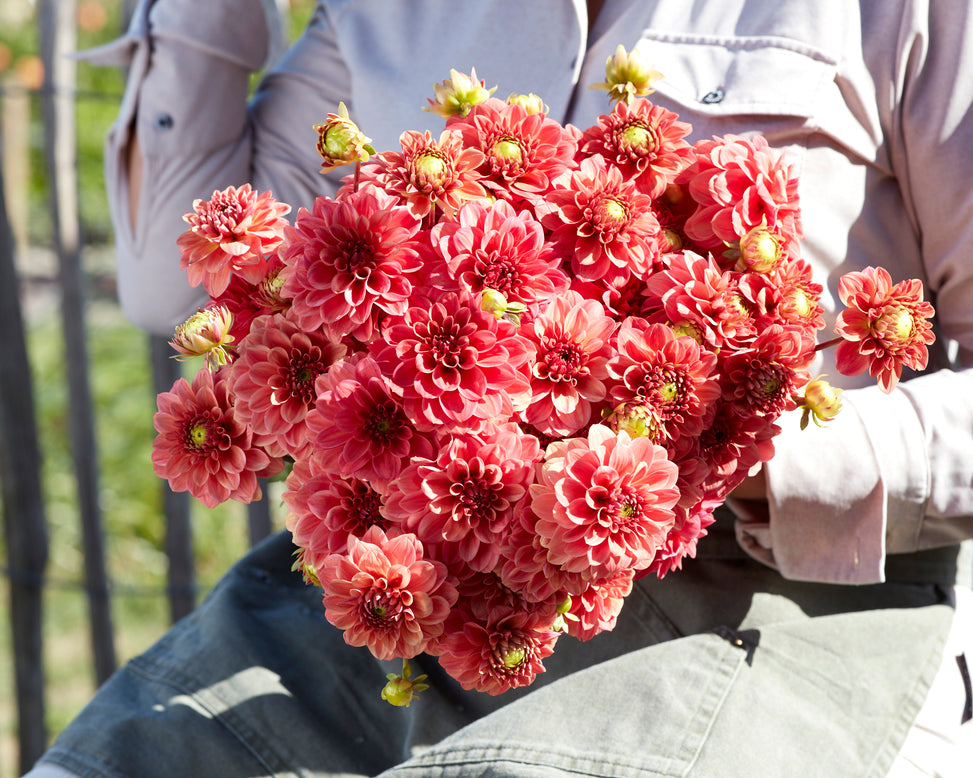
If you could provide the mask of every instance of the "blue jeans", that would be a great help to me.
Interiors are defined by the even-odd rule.
[[[952,610],[943,587],[934,582],[849,587],[791,582],[745,557],[719,521],[700,547],[700,557],[663,580],[638,580],[614,630],[583,644],[564,636],[533,687],[494,697],[462,690],[429,657],[413,660],[416,671],[430,674],[431,686],[408,708],[394,708],[378,698],[387,672],[399,671],[399,663],[379,662],[364,649],[349,647],[325,619],[319,593],[290,571],[293,548],[286,533],[269,539],[234,566],[197,611],[171,629],[156,645],[116,673],[43,757],[81,776],[218,776],[229,778],[264,776],[511,776],[519,778],[566,776],[885,776],[938,668]],[[904,580],[930,569],[905,564]]]

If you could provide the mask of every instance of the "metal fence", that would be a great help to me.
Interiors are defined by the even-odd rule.
[[[37,19],[45,82],[29,96],[42,106],[46,174],[50,194],[51,244],[57,257],[57,276],[66,367],[69,427],[84,563],[84,581],[77,584],[87,595],[94,678],[99,685],[115,671],[117,662],[110,604],[112,589],[106,567],[103,519],[99,501],[98,454],[86,340],[86,315],[78,193],[75,114],[75,63],[64,53],[76,50],[75,0],[37,0]],[[0,478],[7,562],[3,570],[9,582],[11,643],[14,663],[19,771],[27,771],[47,746],[43,652],[43,593],[52,582],[46,577],[48,561],[48,525],[41,479],[42,457],[21,296],[22,278],[18,278],[17,245],[9,213],[21,206],[4,198],[3,163],[0,157]],[[167,593],[170,619],[177,620],[193,610],[197,591],[188,494],[174,494],[163,484],[168,578]],[[148,338],[155,391],[167,391],[181,372],[164,338]],[[248,508],[251,544],[269,534],[272,523],[267,499]]]

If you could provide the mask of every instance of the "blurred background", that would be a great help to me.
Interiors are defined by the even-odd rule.
[[[125,73],[66,60],[64,50],[81,50],[111,41],[126,28],[134,0],[0,0],[0,167],[4,196],[0,202],[0,253],[10,267],[3,280],[0,379],[3,383],[2,465],[4,531],[0,545],[0,778],[19,775],[83,706],[112,669],[150,645],[195,604],[253,541],[284,523],[277,486],[262,506],[226,505],[211,511],[183,496],[173,496],[151,470],[155,392],[169,387],[180,369],[161,339],[151,339],[124,321],[115,299],[113,241],[102,172],[102,144],[122,97]],[[293,38],[304,28],[314,0],[278,0]]]

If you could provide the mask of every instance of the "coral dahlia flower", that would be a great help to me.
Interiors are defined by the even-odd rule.
[[[445,261],[449,277],[435,280],[437,288],[463,288],[475,295],[489,289],[500,292],[507,302],[518,302],[536,310],[539,303],[567,289],[569,279],[560,269],[560,259],[546,243],[541,225],[526,212],[518,212],[506,201],[499,200],[492,204],[471,202],[461,208],[455,221],[442,221],[432,229],[432,243]]]
[[[668,534],[653,563],[645,573],[653,573],[660,579],[670,572],[681,569],[684,558],[695,558],[698,540],[707,534],[707,529],[714,521],[713,509],[709,502],[701,501],[689,511],[677,510],[677,522]]]
[[[290,206],[275,200],[269,191],[258,195],[248,183],[238,188],[231,186],[222,191],[215,191],[210,200],[195,199],[192,212],[182,217],[191,227],[176,239],[181,255],[180,268],[185,270],[190,284],[195,287],[201,284],[213,298],[222,294],[229,284],[232,275],[237,274],[252,283],[258,283],[266,274],[267,256],[273,253],[281,242],[288,222],[284,217],[290,210]]]
[[[710,349],[720,349],[726,345],[749,341],[755,334],[754,324],[749,310],[738,290],[738,283],[731,272],[723,272],[712,257],[703,257],[692,252],[671,254],[667,268],[650,277],[645,288],[647,319],[670,324],[680,333],[692,333],[700,343]]]
[[[783,327],[774,323],[759,334],[750,347],[727,355],[722,364],[724,398],[736,404],[742,414],[754,413],[775,416],[797,407],[795,400],[798,389],[811,378],[805,371],[814,356],[813,342],[807,339],[803,330],[794,326]]]
[[[609,374],[620,382],[611,389],[612,406],[631,403],[644,404],[651,408],[654,416],[662,425],[667,439],[684,435],[695,436],[701,431],[704,417],[709,408],[720,396],[720,388],[716,371],[717,359],[713,353],[702,349],[696,341],[688,337],[677,337],[670,327],[660,324],[650,324],[642,318],[631,318],[622,322],[617,334],[615,354],[608,364]]]
[[[700,246],[720,254],[728,244],[735,247],[752,229],[763,226],[782,238],[786,246],[802,237],[797,177],[793,169],[779,152],[773,150],[763,136],[746,137],[727,135],[722,138],[698,141],[694,146],[697,160],[684,171],[679,180],[686,183],[698,207],[685,224],[685,233]]]
[[[577,169],[561,176],[543,204],[542,224],[551,232],[550,239],[561,256],[571,257],[571,268],[574,274],[583,280],[606,279],[608,283],[627,279],[632,273],[644,277],[660,262],[659,243],[660,228],[652,210],[652,198],[639,191],[634,182],[625,180],[620,170],[607,164],[603,157],[596,155],[583,160]]]
[[[613,630],[626,597],[632,592],[634,572],[630,570],[625,570],[608,579],[591,585],[580,594],[572,597],[568,616],[564,621],[567,633],[581,641],[589,640],[599,633]]]
[[[443,294],[433,301],[418,296],[403,318],[390,319],[380,338],[369,346],[379,366],[401,393],[406,415],[423,430],[440,425],[475,426],[482,420],[508,417],[525,403],[529,386],[525,365],[534,353],[531,343],[519,334],[514,326],[482,310],[478,301],[463,292]]]
[[[606,398],[607,365],[611,350],[609,341],[617,323],[607,315],[599,302],[583,298],[578,292],[570,291],[555,298],[525,333],[535,345],[536,357],[531,368],[531,400],[523,416],[526,422],[544,433],[562,435],[575,433],[590,421],[594,405]]]
[[[306,330],[324,328],[335,341],[351,333],[367,343],[381,314],[402,315],[413,290],[413,278],[422,265],[417,237],[421,222],[393,198],[372,186],[336,201],[323,196],[315,200],[312,211],[300,210],[293,228],[288,229],[282,259],[288,267],[282,293],[292,301],[294,319]]]
[[[414,458],[390,486],[386,502],[388,515],[402,524],[403,528],[417,535],[428,548],[434,549],[445,543],[450,547],[449,554],[454,554],[476,572],[488,572],[496,568],[500,555],[500,540],[504,537],[518,503],[525,497],[540,451],[537,439],[520,431],[513,423],[500,426],[486,425],[486,431],[480,434],[456,433],[443,444],[436,459]]]
[[[465,146],[479,149],[485,156],[483,185],[499,198],[537,202],[551,189],[553,181],[573,164],[577,148],[576,138],[559,123],[549,118],[543,113],[529,113],[519,104],[490,99],[472,109],[466,117],[450,119],[446,127],[460,132]]]
[[[548,560],[547,551],[536,531],[537,516],[530,507],[528,499],[516,506],[515,516],[503,540],[497,574],[506,586],[520,593],[528,602],[540,602],[549,601],[560,593],[572,595],[579,594],[591,585],[582,575],[566,572]]]
[[[325,372],[332,363],[345,356],[346,346],[333,342],[320,330],[305,331],[285,314],[262,316],[254,321],[250,334],[240,345],[238,358],[230,369],[230,379],[237,412],[243,420],[250,424],[255,434],[271,442],[276,452],[299,456],[306,444],[306,417],[316,400],[315,382],[318,376]]]
[[[867,370],[885,393],[891,392],[900,378],[903,365],[916,370],[925,369],[928,359],[927,346],[935,340],[930,319],[934,314],[933,306],[923,300],[923,289],[920,281],[913,279],[893,284],[889,273],[883,268],[867,268],[846,274],[839,280],[839,298],[847,308],[839,314],[835,328],[843,340],[836,348],[837,369],[844,375],[857,375]]]
[[[678,468],[668,459],[665,449],[644,438],[630,438],[626,432],[615,433],[600,424],[590,427],[587,438],[575,438],[549,447],[545,460],[538,468],[537,482],[530,487],[531,507],[538,517],[536,530],[548,552],[548,560],[569,572],[579,572],[592,582],[611,577],[627,569],[642,570],[650,565],[674,523],[673,509],[679,497],[676,487]]]
[[[213,298],[213,303],[225,306],[233,316],[230,334],[236,342],[243,340],[249,332],[253,322],[258,316],[285,312],[290,306],[290,301],[282,296],[283,277],[281,276],[284,266],[275,253],[267,258],[266,273],[262,279],[255,283],[246,280],[238,275],[234,275],[223,293]]]
[[[774,280],[777,287],[779,302],[774,312],[780,323],[797,325],[809,332],[824,328],[823,307],[819,304],[823,287],[812,280],[812,268],[804,259],[795,259],[781,264],[774,275]]]
[[[371,356],[334,363],[318,380],[316,406],[306,417],[309,441],[325,467],[332,473],[364,479],[382,492],[391,480],[397,477],[412,457],[431,457],[435,449],[428,435],[418,432],[407,418],[391,383]]]
[[[224,371],[215,374],[206,368],[197,372],[191,385],[184,377],[177,380],[170,391],[161,393],[157,396],[158,410],[154,416],[154,424],[157,434],[153,444],[152,460],[155,474],[167,480],[174,491],[187,491],[209,508],[231,499],[247,503],[259,498],[261,494],[258,477],[273,474],[281,469],[283,463],[254,444],[252,431],[235,410],[224,379]]]
[[[287,508],[286,527],[292,534],[294,544],[304,550],[303,561],[316,571],[328,555],[346,551],[348,535],[362,537],[371,526],[378,526],[387,532],[392,524],[384,517],[382,496],[367,483],[359,479],[338,477],[326,469],[315,455],[297,461],[287,479],[282,498]]]
[[[702,486],[708,496],[718,500],[724,499],[729,492],[743,481],[755,465],[770,460],[774,454],[773,439],[780,431],[772,416],[741,413],[737,404],[722,400],[717,403],[711,420],[698,438],[699,456],[710,471]]]
[[[543,659],[553,653],[558,634],[538,622],[534,614],[497,606],[485,622],[468,621],[462,630],[453,631],[445,636],[440,645],[439,663],[466,690],[481,691],[496,696],[510,689],[531,685],[539,672],[544,672]]]
[[[461,134],[447,129],[435,140],[429,132],[406,131],[400,137],[401,152],[388,151],[380,153],[361,168],[360,185],[364,188],[372,184],[399,198],[417,218],[438,217],[437,212],[451,216],[467,201],[485,198],[487,193],[481,182],[482,174],[478,171],[485,157],[478,149],[464,147]]]
[[[654,199],[663,194],[679,173],[693,161],[695,154],[690,144],[684,140],[692,129],[689,123],[678,121],[678,115],[643,98],[630,103],[622,101],[616,103],[611,113],[600,117],[597,123],[585,131],[582,150],[585,155],[599,154],[617,165],[628,179],[635,179],[640,190]]]
[[[442,563],[424,558],[422,545],[413,535],[405,534],[389,537],[379,526],[372,526],[360,539],[349,534],[347,552],[328,556],[321,564],[318,574],[324,590],[323,601],[327,620],[343,631],[346,643],[353,646],[366,646],[377,659],[411,658],[424,651],[427,645],[442,634],[444,622],[457,596],[455,586],[448,580],[446,567]]]

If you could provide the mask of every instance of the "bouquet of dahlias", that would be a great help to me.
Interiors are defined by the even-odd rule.
[[[191,283],[204,285],[213,301],[178,329],[172,344],[184,355],[206,355],[206,367],[159,396],[153,460],[157,474],[209,505],[260,496],[259,478],[286,472],[287,525],[298,548],[295,565],[322,591],[325,614],[351,645],[366,646],[377,658],[406,660],[382,694],[394,704],[407,704],[424,685],[406,661],[424,651],[464,687],[494,694],[532,682],[563,632],[583,641],[612,627],[636,577],[676,571],[706,533],[715,509],[746,476],[771,456],[781,413],[802,408],[802,424],[828,421],[840,407],[839,391],[808,375],[815,349],[838,342],[838,365],[852,375],[869,370],[889,392],[905,366],[924,368],[932,311],[915,280],[895,285],[882,268],[851,273],[842,280],[838,339],[818,345],[821,291],[800,253],[801,225],[796,178],[761,136],[687,141],[691,127],[646,98],[656,74],[621,48],[607,65],[611,111],[583,130],[551,120],[536,95],[495,99],[476,76],[453,72],[429,107],[447,118],[441,135],[405,131],[398,150],[376,153],[342,107],[316,128],[325,171],[346,163],[355,167],[334,199],[322,196],[288,222],[289,207],[244,185],[196,202],[178,246]]]

